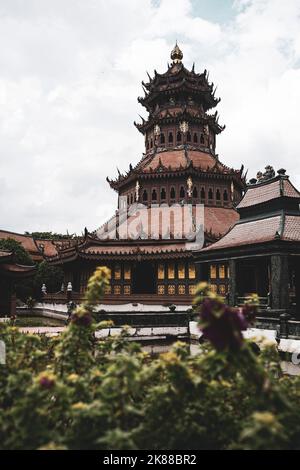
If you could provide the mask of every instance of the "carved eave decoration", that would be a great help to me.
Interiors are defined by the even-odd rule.
[[[225,125],[221,126],[218,121],[219,121],[219,117],[217,112],[212,115],[202,115],[198,112],[193,112],[185,106],[183,111],[171,113],[168,108],[164,116],[153,116],[148,120],[142,119],[142,123],[137,123],[135,120],[134,123],[135,127],[144,135],[149,130],[158,125],[165,124],[177,123],[179,119],[179,121],[186,121],[190,123],[200,124],[205,125],[209,125],[213,129],[216,134],[220,134],[225,128]]]
[[[216,160],[214,166],[210,168],[208,167],[205,169],[195,168],[192,160],[187,156],[187,165],[185,166],[179,165],[179,167],[174,169],[169,167],[164,166],[161,160],[159,160],[159,165],[155,168],[149,167],[148,171],[142,170],[133,170],[121,179],[113,180],[107,179],[111,187],[116,191],[120,191],[121,188],[130,184],[131,183],[135,184],[136,179],[142,180],[167,178],[167,179],[185,176],[190,174],[202,179],[204,178],[209,179],[211,178],[216,179],[233,179],[238,186],[243,189],[246,187],[245,175],[243,175],[242,171],[230,168]]]

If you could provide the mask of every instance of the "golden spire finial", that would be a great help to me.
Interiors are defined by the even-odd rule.
[[[183,54],[178,45],[176,39],[176,43],[171,53],[171,58],[176,65],[176,63],[180,63],[182,62]]]

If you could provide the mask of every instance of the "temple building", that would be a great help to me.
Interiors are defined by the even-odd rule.
[[[32,235],[22,234],[4,230],[0,230],[0,240],[5,240],[10,239],[14,240],[22,245],[22,246],[27,252],[33,261],[33,262],[38,263],[43,261],[45,256],[52,256],[56,254],[58,249],[57,246],[61,248],[69,245],[73,242],[70,240],[53,240],[35,239]]]
[[[145,152],[135,165],[130,163],[128,171],[112,179],[107,178],[109,185],[119,194],[118,208],[112,218],[98,229],[91,232],[85,231],[85,236],[73,246],[61,249],[46,258],[51,264],[63,266],[65,274],[65,286],[71,282],[74,299],[80,299],[84,294],[89,277],[97,266],[105,265],[111,268],[111,283],[106,292],[104,302],[111,303],[137,302],[165,304],[172,303],[190,304],[197,283],[193,252],[187,246],[202,229],[204,247],[217,241],[238,221],[239,215],[235,208],[241,199],[246,185],[242,167],[238,170],[230,168],[221,162],[216,151],[216,137],[224,128],[219,124],[217,112],[211,113],[220,100],[216,98],[213,84],[208,81],[208,72],[196,73],[194,65],[190,71],[182,64],[183,55],[177,44],[171,54],[171,63],[164,74],[155,72],[147,83],[143,83],[144,96],[137,99],[149,116],[135,125],[145,140]],[[185,224],[185,207],[190,206],[193,230]],[[204,217],[201,224],[197,224],[197,205],[203,205]]]
[[[23,266],[15,263],[13,253],[8,251],[0,250],[0,316],[11,316],[15,315],[16,311],[16,306],[15,283],[23,279],[33,276],[35,270],[35,266]]]
[[[259,172],[256,179],[250,180],[245,195],[236,208],[241,217],[222,239],[196,253],[198,280],[208,280],[214,290],[220,294],[227,291],[230,305],[238,305],[243,303],[248,296],[255,292],[260,297],[261,307],[271,313],[289,312],[299,319],[300,305],[300,193],[293,185],[283,169],[278,170],[277,176],[271,166],[267,166],[265,175]]]

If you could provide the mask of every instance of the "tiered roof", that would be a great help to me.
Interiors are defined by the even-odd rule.
[[[134,221],[135,216],[131,216],[123,221],[119,221],[119,212],[97,230],[91,233],[86,232],[84,240],[78,242],[75,246],[61,250],[53,257],[49,258],[54,263],[59,264],[79,258],[84,259],[91,259],[105,260],[117,257],[121,259],[137,259],[142,255],[144,259],[158,259],[161,257],[192,257],[191,251],[186,249],[186,244],[190,242],[189,233],[179,237],[174,233],[169,234],[169,239],[164,239],[165,233],[162,233],[162,227],[157,219],[154,223],[150,215],[150,209],[146,208],[148,221],[151,226],[152,233],[156,234],[157,238],[153,237],[147,227],[136,226],[136,232],[132,234],[125,229]],[[212,243],[225,233],[237,220],[239,216],[235,210],[228,208],[224,208],[204,207],[204,231],[206,243]],[[174,226],[176,226],[176,217],[175,215]],[[149,233],[149,238],[145,235]]]
[[[293,185],[283,170],[279,170],[278,176],[257,183],[256,181],[248,186],[244,197],[237,207],[241,217],[226,235],[217,242],[202,250],[203,253],[211,253],[217,250],[233,249],[236,247],[247,246],[277,242],[289,242],[300,243],[300,193]]]
[[[125,174],[119,174],[118,178],[114,180],[107,179],[111,187],[117,191],[130,182],[138,179],[161,178],[165,177],[169,178],[181,176],[188,174],[197,174],[215,178],[219,177],[233,179],[240,187],[244,188],[244,180],[243,167],[239,170],[227,167],[209,152],[202,152],[190,146],[185,146],[185,148],[181,147],[171,150],[167,149],[151,153],[145,156],[134,168],[130,167],[129,171]]]
[[[285,197],[295,199],[299,199],[300,195],[299,191],[295,188],[287,177],[284,178],[279,176],[271,180],[264,181],[264,182],[248,186],[247,190],[244,197],[240,202],[237,207],[237,209],[247,208],[256,206],[260,204],[280,198]]]
[[[149,76],[148,83],[142,82],[145,94],[143,98],[138,98],[139,102],[146,108],[149,114],[147,119],[142,118],[142,123],[134,123],[138,130],[149,140],[148,134],[164,132],[172,124],[179,130],[182,124],[187,125],[186,129],[205,129],[207,136],[211,132],[215,135],[220,133],[226,127],[220,125],[217,112],[208,115],[207,110],[215,107],[221,101],[215,97],[215,89],[213,83],[209,83],[207,70],[202,73],[196,73],[194,65],[190,72],[182,63],[183,55],[177,44],[171,54],[172,62],[165,73],[160,74],[155,70],[153,79]],[[123,174],[119,173],[116,179],[106,178],[112,188],[119,191],[130,182],[137,179],[170,177],[183,176],[188,173],[209,177],[210,173],[232,178],[239,187],[245,187],[244,175],[241,170],[234,170],[221,163],[215,153],[215,142],[212,146],[205,139],[202,143],[197,137],[197,142],[185,139],[179,144],[174,135],[174,145],[169,143],[160,144],[157,137],[152,147],[146,147],[146,152],[134,168],[131,164],[129,170]],[[189,131],[182,131],[184,135]]]
[[[196,107],[192,105],[188,106],[186,105],[179,107],[175,107],[170,105],[158,107],[151,115],[147,121],[142,118],[142,123],[138,123],[134,122],[134,124],[139,131],[143,134],[148,130],[154,127],[157,122],[162,122],[165,124],[169,124],[178,122],[178,120],[191,122],[200,125],[209,125],[214,130],[215,134],[221,133],[226,127],[219,125],[219,117],[217,112],[212,115],[204,114],[199,111],[199,107]]]
[[[139,97],[138,100],[148,111],[151,111],[156,103],[158,96],[164,95],[168,96],[172,96],[177,93],[185,92],[196,98],[200,98],[203,103],[204,112],[214,107],[221,101],[215,95],[216,90],[213,83],[209,83],[208,78],[207,70],[200,74],[195,72],[194,65],[191,71],[185,68],[182,62],[173,63],[168,66],[168,70],[164,73],[160,75],[155,69],[153,79],[148,74],[149,82],[142,82],[145,95],[144,97]]]
[[[0,239],[12,239],[20,243],[23,247],[29,254],[34,261],[38,262],[43,260],[45,255],[47,257],[55,256],[58,252],[58,250],[68,246],[74,244],[74,240],[54,240],[34,239],[32,235],[21,234],[4,230],[0,230]]]
[[[238,171],[224,165],[215,153],[215,135],[222,131],[223,127],[219,125],[217,113],[210,115],[206,112],[217,105],[220,100],[215,97],[214,85],[208,81],[208,72],[196,73],[194,66],[191,71],[187,70],[182,63],[183,55],[177,44],[171,53],[172,63],[164,74],[160,74],[155,71],[152,79],[149,75],[149,81],[143,84],[145,96],[137,100],[149,111],[148,120],[143,119],[141,124],[135,124],[139,131],[145,134],[146,152],[135,166],[130,165],[128,172],[121,174],[114,180],[107,179],[111,187],[122,195],[126,195],[127,187],[134,188],[138,179],[142,190],[145,180],[155,179],[157,184],[163,178],[170,179],[174,178],[186,185],[190,175],[194,181],[201,178],[225,181],[228,191],[233,187],[232,194],[240,193],[245,186],[245,177],[243,173],[243,167]],[[147,227],[136,227],[137,233],[131,234],[124,229],[125,224],[131,224],[132,215],[124,222],[118,210],[112,218],[99,229],[91,233],[86,232],[84,240],[71,247],[61,250],[51,258],[54,263],[61,263],[79,258],[98,260],[117,257],[126,259],[154,257],[191,256],[191,252],[185,248],[191,234],[183,234],[183,239],[175,233],[170,233],[168,238],[161,227],[150,225],[152,207],[147,207]],[[208,207],[204,207],[204,231],[206,244],[214,242],[231,228],[240,216],[233,207]],[[164,136],[165,140],[159,140],[157,135]],[[178,132],[182,138],[177,139]],[[176,139],[173,135],[176,131]],[[172,232],[172,226],[168,229]]]
[[[31,276],[35,270],[35,266],[26,266],[14,263],[13,257],[14,257],[13,253],[5,250],[0,250],[0,274],[13,278],[24,277]]]

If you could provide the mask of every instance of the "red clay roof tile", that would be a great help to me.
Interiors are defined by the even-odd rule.
[[[285,218],[284,230],[283,234],[282,239],[289,241],[296,241],[300,242],[300,216],[295,216],[287,215]]]
[[[236,224],[223,238],[208,247],[203,249],[203,251],[231,248],[236,246],[256,244],[274,240],[276,236],[276,232],[280,231],[281,216],[279,215],[273,217]]]
[[[282,180],[278,179],[271,182],[267,182],[257,185],[249,186],[243,198],[237,207],[237,209],[244,208],[252,206],[259,204],[284,196],[294,198],[300,198],[300,194],[287,178]],[[281,195],[281,180],[283,184],[283,192]]]

